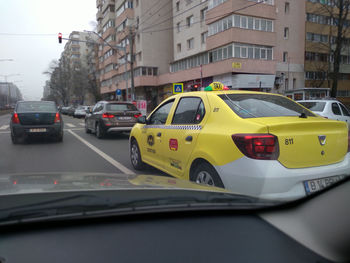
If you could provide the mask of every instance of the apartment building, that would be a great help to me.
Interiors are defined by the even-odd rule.
[[[23,97],[20,90],[14,83],[10,82],[0,82],[0,106],[1,108],[6,106],[7,105],[14,105],[17,101],[22,100],[23,100]]]
[[[329,75],[332,74],[334,61],[332,53],[334,49],[335,37],[337,35],[336,28],[337,20],[331,17],[330,11],[333,8],[332,1],[321,0],[305,0],[305,49],[304,57],[305,75],[305,83],[304,88],[286,92],[289,96],[296,100],[305,99],[316,99],[328,97],[332,86],[332,82]],[[346,36],[345,46],[342,51],[342,59],[340,67],[340,78],[338,81],[338,90],[337,98],[347,105],[350,105],[350,31]]]
[[[66,60],[69,64],[70,70],[79,72],[83,68],[88,71],[89,80],[94,81],[99,78],[97,66],[98,66],[98,58],[97,54],[98,50],[98,45],[97,41],[98,37],[92,33],[86,32],[73,31],[69,36],[69,39],[65,45],[62,55],[61,59]],[[84,93],[84,101],[86,104],[90,104],[94,102],[94,98],[92,94],[88,93]],[[71,94],[73,104],[78,98],[74,98],[74,94]],[[70,92],[73,92],[72,88]]]
[[[131,99],[131,61],[133,64],[135,95],[134,99],[139,100],[147,100],[150,108],[155,107],[158,103],[158,76],[169,72],[169,65],[173,58],[173,40],[171,26],[172,28],[172,8],[171,1],[147,0],[149,1],[131,1],[119,0],[97,1],[98,12],[97,14],[99,33],[104,40],[100,40],[99,61],[101,88],[101,92],[105,98],[110,99],[116,98],[116,90],[120,90],[122,99]],[[131,50],[130,41],[133,41],[133,50]],[[133,60],[130,59],[133,52]]]
[[[303,90],[305,86],[304,60],[305,40],[305,0],[300,0],[296,1],[290,0],[275,0],[276,14],[276,19],[275,28],[277,44],[275,49],[274,56],[276,62],[276,76],[275,87],[273,92],[282,94],[286,94],[292,97],[293,92]]]

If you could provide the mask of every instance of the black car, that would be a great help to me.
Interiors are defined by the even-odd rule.
[[[26,139],[28,137],[38,137],[47,136],[55,138],[56,141],[61,142],[63,139],[63,121],[61,115],[58,111],[55,103],[50,101],[22,101],[17,103],[12,116],[10,124],[11,132],[11,138],[13,143],[15,144]]]
[[[73,116],[76,109],[76,107],[72,105],[68,107],[67,111],[67,115],[69,116]]]
[[[85,120],[85,127],[86,133],[95,133],[98,138],[104,137],[107,133],[111,133],[130,132],[137,120],[141,115],[140,111],[136,107],[135,105],[129,102],[104,101],[100,101],[93,108],[91,114],[89,111],[86,115]]]

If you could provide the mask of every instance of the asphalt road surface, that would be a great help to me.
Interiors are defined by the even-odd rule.
[[[39,139],[31,140],[23,144],[12,144],[10,136],[10,130],[9,126],[10,114],[0,116],[0,174],[28,173],[37,172],[86,172],[138,174],[143,174],[166,175],[158,170],[153,168],[149,168],[141,172],[134,170],[130,162],[129,151],[129,134],[110,135],[103,139],[98,139],[92,134],[86,134],[84,127],[84,119],[76,119],[72,117],[63,116],[64,126],[64,137],[63,142],[59,143],[51,141],[47,139]]]

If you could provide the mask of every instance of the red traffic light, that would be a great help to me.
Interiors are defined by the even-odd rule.
[[[196,89],[198,89],[199,85],[195,84],[194,87]]]
[[[58,42],[61,43],[62,43],[62,33],[58,33]]]

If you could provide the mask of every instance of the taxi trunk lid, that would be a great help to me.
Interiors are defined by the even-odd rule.
[[[42,112],[38,113],[18,113],[18,117],[21,124],[24,125],[49,125],[54,123],[55,119],[56,113],[49,113]]]
[[[266,125],[270,134],[277,136],[279,144],[279,155],[278,159],[281,164],[288,168],[303,168],[333,164],[343,160],[348,150],[348,131],[345,123],[337,121],[327,120],[316,117],[301,118],[299,117],[268,117],[266,118],[259,118],[251,119],[251,121]]]

